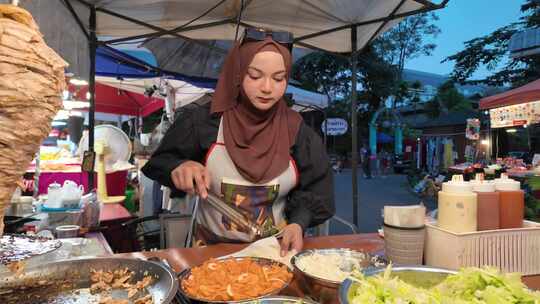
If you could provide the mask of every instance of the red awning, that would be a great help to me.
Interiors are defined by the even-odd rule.
[[[148,97],[144,95],[120,89],[99,83],[96,83],[96,97],[95,102],[96,108],[96,112],[124,115],[139,116],[144,117],[164,107],[164,100],[159,98],[152,97]],[[70,91],[74,92],[74,98],[77,100],[86,100],[87,86],[77,89],[71,86],[70,87]]]
[[[537,80],[520,87],[498,94],[487,97],[480,100],[480,109],[487,109],[501,107],[505,106],[518,104],[535,101],[540,101],[540,79]]]

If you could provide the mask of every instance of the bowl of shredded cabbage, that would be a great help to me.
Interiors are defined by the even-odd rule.
[[[300,252],[291,258],[291,263],[300,286],[309,296],[318,301],[324,303],[328,301],[335,300],[337,297],[340,284],[355,271],[359,271],[372,265],[372,258],[369,254],[348,249],[311,249]]]
[[[406,267],[389,267],[379,269],[353,273],[351,277],[344,281],[339,290],[339,299],[341,304],[358,304],[363,303],[378,304],[391,303],[414,304],[473,303],[477,304],[522,303],[540,303],[540,293],[529,290],[521,281],[521,275],[517,273],[502,273],[497,269],[488,267],[480,268],[465,268],[457,272],[444,269],[420,266]]]

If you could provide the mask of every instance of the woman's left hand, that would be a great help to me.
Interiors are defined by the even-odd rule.
[[[302,250],[303,246],[303,232],[301,226],[297,224],[293,223],[288,225],[284,227],[282,234],[281,245],[281,257],[285,256],[288,252],[288,251],[292,249],[298,252]]]

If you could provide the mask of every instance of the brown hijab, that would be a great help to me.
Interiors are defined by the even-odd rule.
[[[253,106],[241,87],[249,65],[256,54],[262,51],[273,51],[282,55],[287,72],[287,82],[291,69],[291,55],[288,49],[282,46],[268,37],[263,41],[245,43],[241,45],[237,42],[227,56],[217,84],[211,106],[211,113],[222,113],[223,123],[223,135],[227,151],[241,175],[248,180],[257,184],[267,182],[277,177],[288,168],[290,159],[289,149],[294,145],[302,118],[299,114],[289,108],[282,97],[273,107],[266,111],[259,110]]]

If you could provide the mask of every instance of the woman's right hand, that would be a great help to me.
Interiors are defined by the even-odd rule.
[[[192,161],[185,161],[171,172],[171,178],[176,188],[187,193],[191,195],[198,193],[204,200],[207,196],[210,183],[210,176],[207,168],[198,162]]]

